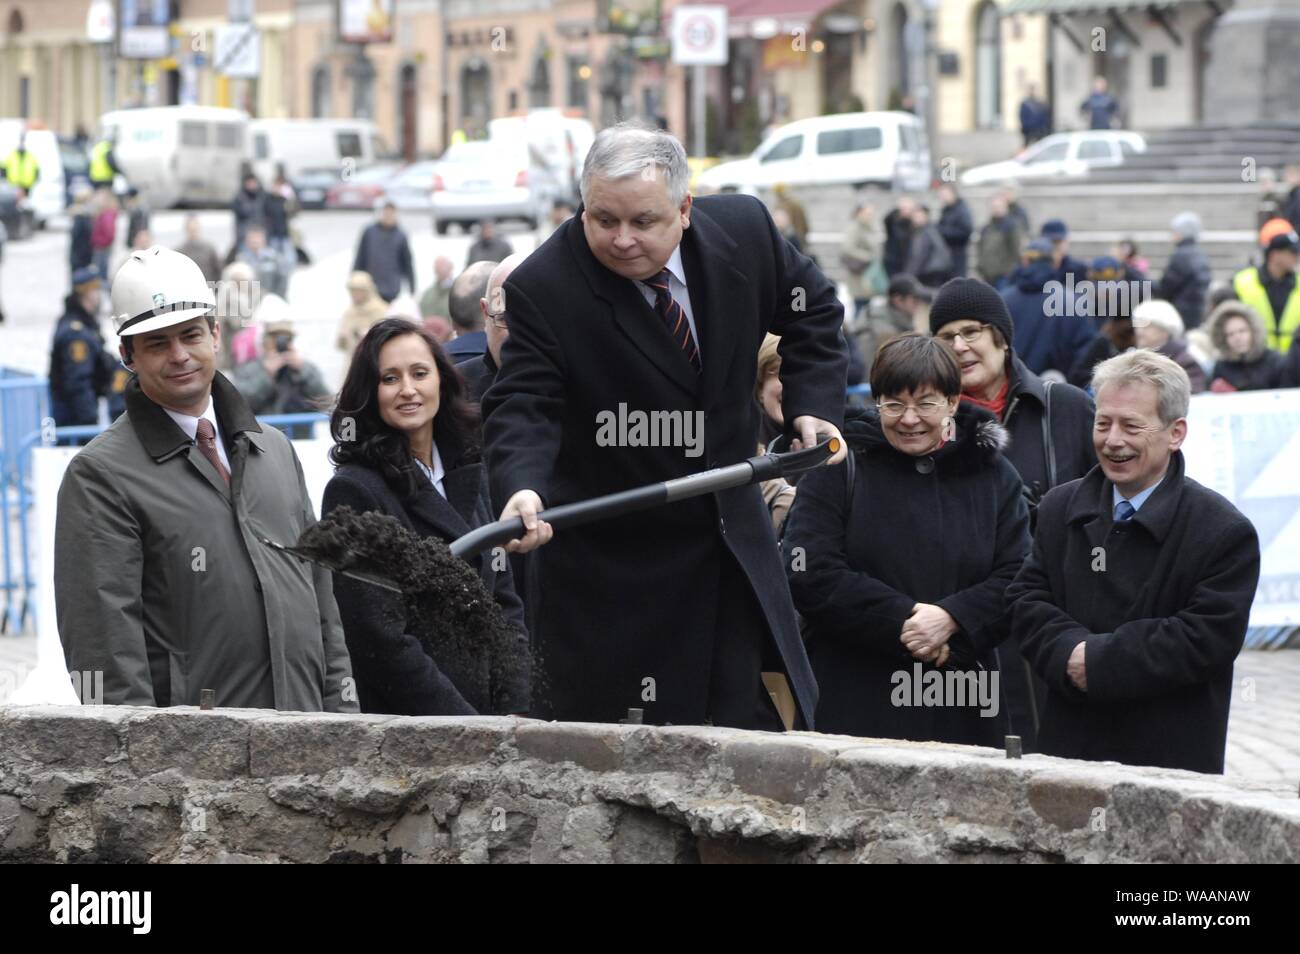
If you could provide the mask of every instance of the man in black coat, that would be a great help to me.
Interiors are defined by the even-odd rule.
[[[843,311],[826,276],[781,238],[763,205],[751,196],[722,195],[691,202],[685,151],[668,133],[622,124],[603,130],[587,156],[582,183],[584,207],[514,271],[504,286],[511,327],[497,380],[484,398],[486,453],[496,498],[507,501],[502,517],[521,516],[529,533],[508,548],[524,552],[549,541],[553,528],[536,517],[541,509],[699,472],[754,456],[759,408],[753,398],[759,346],[767,332],[779,334],[784,415],[798,446],[840,433],[847,362],[838,344]],[[781,728],[761,674],[776,671],[787,676],[799,724],[811,727],[817,698],[767,511],[758,488],[749,486],[566,530],[538,554],[535,642],[543,677],[534,698],[535,713],[564,720],[613,721],[640,707],[648,723],[713,724],[753,728]]]
[[[1226,499],[1185,476],[1180,447],[1186,435],[1190,385],[1186,373],[1171,359],[1141,348],[1104,361],[1094,373],[1097,406],[1094,445],[1101,463],[1084,477],[1050,491],[1040,506],[1034,548],[1007,593],[1013,629],[1030,664],[1048,685],[1048,698],[1039,735],[1040,751],[1052,755],[1223,773],[1233,662],[1242,646],[1260,571],[1259,539],[1251,523]]]
[[[968,249],[974,229],[972,217],[968,206],[951,185],[946,184],[939,187],[938,193],[942,206],[937,228],[949,248],[951,259],[951,277],[963,277],[967,274],[968,260]]]
[[[1205,315],[1206,296],[1211,279],[1211,270],[1207,259],[1197,240],[1201,230],[1201,219],[1193,212],[1184,212],[1174,217],[1171,226],[1175,247],[1161,280],[1154,288],[1153,297],[1170,301],[1178,311],[1187,330],[1199,327]]]
[[[406,234],[397,224],[397,213],[395,203],[385,202],[381,210],[379,221],[368,226],[362,234],[355,257],[352,271],[364,271],[371,275],[379,295],[385,302],[390,303],[400,294],[403,280],[407,283],[413,295],[416,288],[412,257]]]

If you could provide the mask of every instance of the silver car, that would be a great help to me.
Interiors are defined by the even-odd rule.
[[[464,230],[483,219],[518,219],[533,229],[546,217],[552,204],[561,194],[561,185],[536,152],[521,141],[467,141],[452,145],[434,167],[431,191],[431,204],[435,227],[439,234],[445,234],[450,224],[459,223]]]

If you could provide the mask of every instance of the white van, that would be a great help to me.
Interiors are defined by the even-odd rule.
[[[308,170],[332,168],[342,171],[344,160],[353,160],[355,169],[364,168],[385,157],[387,152],[373,122],[351,119],[256,119],[249,122],[250,157],[253,169],[266,188],[272,183],[278,166],[283,164],[287,179],[292,181]]]
[[[533,108],[522,115],[503,117],[488,122],[489,141],[505,142],[524,139],[560,183],[563,195],[571,201],[577,202],[582,168],[595,137],[595,129],[591,123],[570,111],[557,108]]]
[[[228,205],[240,187],[240,170],[247,157],[246,138],[248,115],[240,110],[188,105],[119,110],[105,114],[100,120],[103,133],[116,136],[113,156],[127,182],[139,190],[148,205],[156,209],[179,205]]]
[[[924,125],[914,114],[898,111],[835,114],[794,121],[773,131],[747,159],[717,164],[701,173],[696,181],[700,188],[714,191],[767,189],[780,182],[794,186],[845,184],[857,187],[872,185],[907,191],[927,190],[931,183],[931,160]]]
[[[63,213],[66,206],[65,175],[57,136],[53,131],[22,119],[0,119],[0,163],[14,150],[22,133],[26,129],[26,147],[36,160],[39,168],[39,177],[28,200],[37,227],[42,228],[54,217]]]

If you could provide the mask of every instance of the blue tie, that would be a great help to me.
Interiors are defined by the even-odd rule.
[[[1136,510],[1130,502],[1126,500],[1122,500],[1116,505],[1115,512],[1115,521],[1119,523],[1125,523],[1129,521],[1134,517]]]

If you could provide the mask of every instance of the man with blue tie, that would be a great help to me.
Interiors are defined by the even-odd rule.
[[[1170,358],[1139,348],[1098,364],[1092,377],[1096,396],[1094,445],[1100,464],[1085,476],[1051,490],[1040,503],[1034,547],[1006,595],[1024,656],[1048,685],[1048,699],[1038,736],[1043,754],[1223,773],[1233,662],[1243,643],[1260,571],[1260,546],[1254,527],[1228,500],[1186,476],[1181,446],[1186,436],[1191,384],[1185,371]]]
[[[816,266],[781,237],[761,202],[736,194],[692,200],[685,151],[675,137],[658,130],[623,123],[601,132],[588,154],[581,179],[582,208],[515,269],[502,288],[511,323],[498,378],[484,397],[486,454],[496,499],[505,502],[502,516],[522,516],[529,533],[508,548],[519,553],[546,544],[537,554],[535,639],[541,680],[534,694],[536,715],[564,720],[615,721],[632,708],[644,709],[645,722],[781,729],[766,683],[771,672],[786,676],[793,700],[793,724],[811,727],[817,694],[759,488],[745,487],[557,533],[535,514],[548,507],[687,475],[755,455],[760,410],[753,398],[759,348],[767,332],[781,336],[783,405],[796,447],[840,434],[847,362],[838,340],[844,314],[833,287]]]

